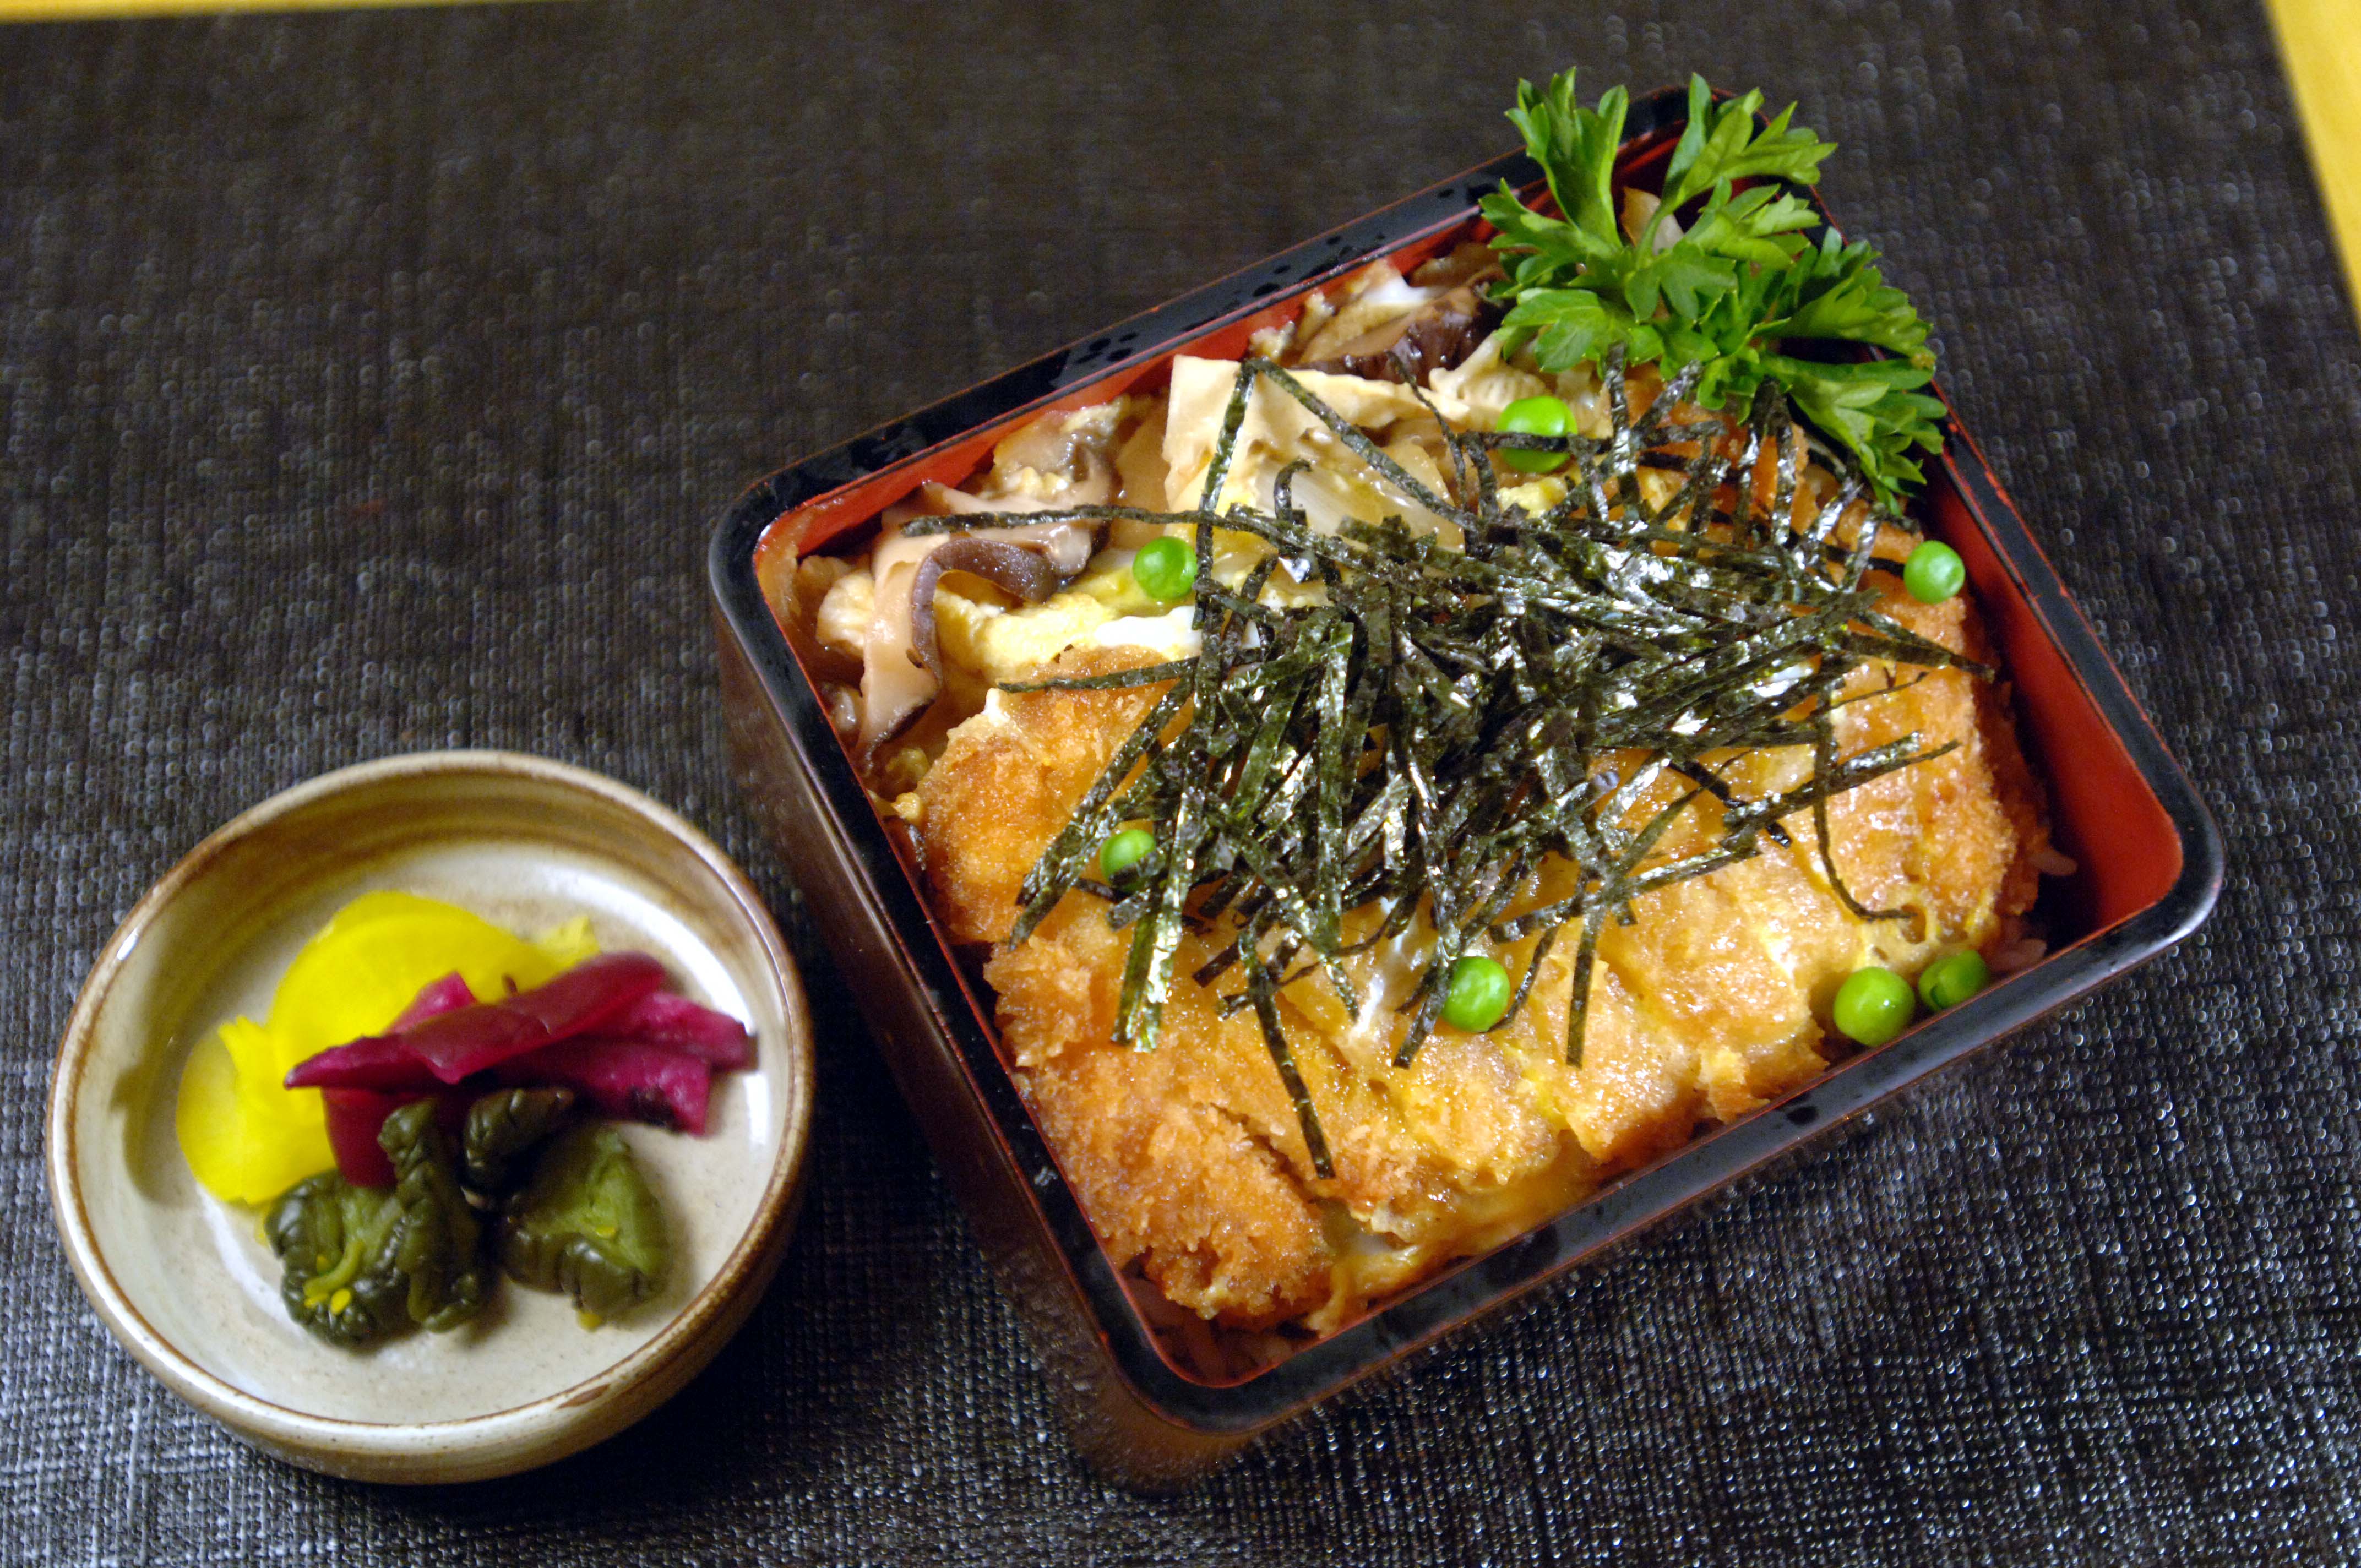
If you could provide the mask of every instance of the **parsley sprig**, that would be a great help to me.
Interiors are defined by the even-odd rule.
[[[1890,504],[1924,477],[1915,453],[1939,451],[1942,403],[1921,391],[1932,375],[1927,324],[1902,291],[1885,284],[1866,243],[1844,244],[1831,228],[1815,244],[1805,234],[1819,223],[1806,201],[1781,184],[1810,185],[1834,145],[1791,123],[1793,104],[1758,130],[1759,90],[1717,105],[1702,76],[1690,79],[1687,126],[1668,164],[1661,202],[1632,236],[1618,222],[1611,181],[1630,101],[1620,85],[1586,110],[1575,97],[1576,72],[1569,69],[1538,90],[1521,82],[1510,116],[1544,172],[1562,218],[1528,208],[1506,183],[1481,203],[1509,273],[1501,292],[1514,302],[1503,323],[1516,344],[1530,341],[1543,370],[1561,371],[1622,347],[1628,364],[1660,362],[1669,374],[1699,366],[1696,399],[1707,408],[1747,407],[1763,381],[1774,382],[1814,426],[1854,454],[1878,496]],[[1866,344],[1898,356],[1854,362],[1789,352],[1807,344]],[[1675,214],[1703,201],[1684,230]]]

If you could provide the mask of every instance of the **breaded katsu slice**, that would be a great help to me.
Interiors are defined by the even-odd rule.
[[[1362,1009],[1349,1015],[1322,976],[1300,979],[1280,992],[1280,1019],[1331,1146],[1334,1175],[1320,1179],[1250,1009],[1224,1016],[1220,996],[1188,979],[1233,933],[1218,925],[1183,939],[1160,1045],[1139,1052],[1112,1038],[1129,933],[1109,929],[1103,903],[1071,894],[1025,944],[1005,948],[1024,878],[1159,690],[995,693],[986,711],[958,728],[919,789],[920,831],[936,909],[956,940],[995,945],[984,970],[1017,1083],[1110,1254],[1207,1319],[1250,1326],[1301,1317],[1323,1329],[1453,1258],[1482,1250],[1557,1213],[1609,1177],[1680,1146],[1702,1124],[1739,1117],[1818,1074],[1832,1050],[1821,1024],[1838,983],[1865,962],[1913,974],[1938,952],[1968,945],[1996,951],[2031,900],[2047,838],[2001,690],[1959,671],[1869,666],[1859,673],[1835,721],[1844,755],[1908,734],[1956,749],[1837,797],[1828,811],[1832,855],[1847,886],[1865,907],[1910,910],[1906,919],[1862,921],[1830,886],[1807,811],[1784,822],[1790,844],[1635,901],[1632,922],[1602,928],[1580,1066],[1564,1060],[1576,945],[1569,928],[1546,957],[1525,1011],[1487,1036],[1440,1026],[1407,1069],[1391,1066],[1427,937],[1422,928],[1350,957]],[[1884,612],[1953,650],[1988,656],[1966,598],[1922,606],[1880,574]],[[1806,778],[1812,762],[1802,751],[1740,758],[1727,775],[1749,797]],[[1719,806],[1702,795],[1675,822],[1663,850],[1673,856],[1719,839]],[[1141,649],[1070,650],[1054,668],[1077,675],[1154,662]],[[1555,862],[1511,915],[1575,892],[1573,868]],[[1513,975],[1529,966],[1536,938],[1494,949]],[[1344,931],[1347,943],[1374,932],[1374,911]],[[1675,780],[1637,815],[1675,799]]]

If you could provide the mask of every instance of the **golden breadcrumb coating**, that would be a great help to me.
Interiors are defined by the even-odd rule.
[[[2010,918],[2030,906],[2046,836],[2037,791],[2017,749],[2004,689],[1958,672],[1870,667],[1857,675],[1836,723],[1845,755],[1916,731],[1926,747],[1957,740],[1958,750],[1839,795],[1828,813],[1837,869],[1862,905],[1915,910],[1909,921],[1861,922],[1829,888],[1808,811],[1784,822],[1793,844],[1636,900],[1633,923],[1602,929],[1580,1068],[1563,1060],[1576,942],[1563,933],[1519,1018],[1487,1036],[1440,1025],[1407,1069],[1389,1065],[1421,958],[1414,942],[1381,944],[1347,960],[1367,1005],[1353,1018],[1317,975],[1281,991],[1280,1017],[1333,1151],[1334,1178],[1314,1176],[1296,1115],[1249,1010],[1222,1017],[1218,996],[1188,979],[1227,933],[1192,933],[1182,941],[1160,1045],[1142,1053],[1112,1039],[1128,933],[1109,930],[1101,903],[1071,894],[1025,944],[1006,949],[1020,883],[1158,691],[997,693],[986,711],[958,728],[918,790],[919,836],[937,913],[958,942],[996,945],[984,969],[1015,1078],[1109,1253],[1206,1318],[1253,1327],[1298,1318],[1325,1329],[1452,1258],[1480,1251],[1557,1213],[1609,1177],[1680,1146],[1703,1124],[1741,1116],[1817,1075],[1831,1051],[1820,1023],[1842,978],[1869,961],[1911,974],[1942,950],[2001,946]],[[1947,647],[1990,658],[1967,598],[1922,606],[1879,573],[1884,612]],[[1807,777],[1811,759],[1800,751],[1739,759],[1730,782],[1747,796]],[[1719,839],[1714,803],[1700,796],[1664,841],[1668,854]],[[1142,649],[1071,650],[1054,668],[1073,675],[1153,663]],[[1571,894],[1573,870],[1557,862],[1511,914]],[[1513,974],[1527,967],[1537,937],[1496,950]],[[1638,809],[1649,813],[1687,786],[1674,779]],[[1374,913],[1348,919],[1346,941],[1369,934]]]

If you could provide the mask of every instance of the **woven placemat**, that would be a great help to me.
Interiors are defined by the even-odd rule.
[[[785,5],[594,4],[12,28],[0,47],[0,1561],[144,1563],[2318,1563],[2356,1555],[2361,1423],[2356,995],[2361,353],[2260,11],[2171,0],[1767,6],[1557,3],[1465,8]],[[1761,82],[1840,143],[1824,192],[1939,323],[1948,388],[2224,825],[2234,867],[2219,916],[2184,948],[2072,1014],[1916,1091],[1821,1157],[1721,1202],[1384,1385],[1349,1396],[1183,1496],[1141,1500],[1082,1472],[970,1239],[796,900],[727,784],[700,556],[718,510],[754,476],[1502,150],[1512,82],[1573,60],[1607,82]],[[711,830],[758,876],[807,964],[819,1024],[822,1100],[805,1221],[776,1288],[717,1365],[640,1429],[536,1476],[412,1494],[324,1480],[250,1453],[166,1395],[106,1336],[72,1286],[46,1213],[39,1116],[55,1041],[94,949],[144,887],[213,825],[277,788],[353,760],[440,745],[514,747],[589,764],[648,790]]]

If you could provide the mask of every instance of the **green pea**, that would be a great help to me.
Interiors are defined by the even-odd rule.
[[[1188,543],[1167,535],[1149,542],[1136,554],[1131,569],[1137,584],[1150,598],[1159,602],[1173,602],[1186,598],[1192,588],[1198,564],[1195,551]]]
[[[1102,847],[1099,858],[1101,869],[1110,883],[1122,884],[1148,856],[1155,847],[1154,835],[1147,829],[1133,828],[1123,829],[1110,836]]]
[[[1507,970],[1499,961],[1487,956],[1472,955],[1456,959],[1450,974],[1443,1015],[1451,1025],[1472,1034],[1488,1030],[1503,1017],[1511,997],[1512,986]]]
[[[1501,411],[1499,428],[1503,433],[1556,437],[1567,435],[1574,431],[1574,416],[1566,402],[1554,396],[1539,395],[1514,400]],[[1501,462],[1520,473],[1544,474],[1564,466],[1569,458],[1567,454],[1505,448],[1499,450]]]
[[[1971,949],[1955,953],[1936,960],[1922,972],[1918,984],[1918,995],[1930,1011],[1939,1011],[1957,1005],[1977,993],[1990,981],[1990,970],[1982,956]]]
[[[1930,604],[1945,601],[1960,592],[1966,583],[1966,568],[1957,550],[1937,540],[1920,542],[1905,563],[1903,575],[1905,588],[1917,600]]]
[[[1882,1046],[1898,1036],[1909,1023],[1915,1010],[1915,999],[1909,984],[1891,970],[1868,966],[1850,974],[1839,989],[1831,1010],[1837,1030],[1865,1047]]]

